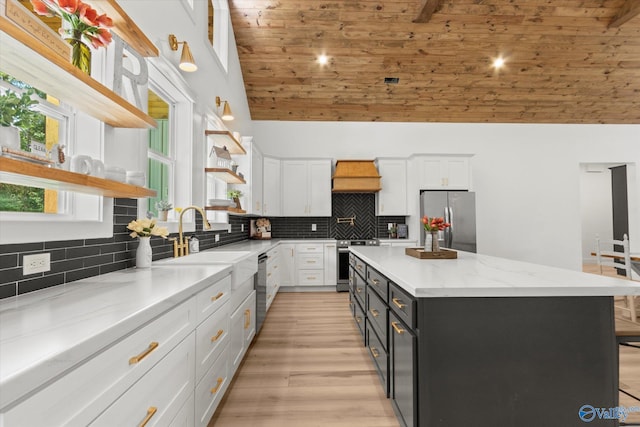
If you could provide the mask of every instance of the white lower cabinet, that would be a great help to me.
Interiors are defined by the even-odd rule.
[[[152,375],[151,369],[195,328],[196,310],[196,298],[191,298],[97,355],[58,380],[0,416],[0,425],[21,427],[42,426],[86,426],[141,378]],[[193,347],[189,353],[193,356]],[[194,366],[192,357],[190,366]]]
[[[235,373],[249,345],[255,334],[256,316],[255,318],[256,296],[255,291],[252,291],[249,295],[238,307],[231,315],[230,320],[230,326],[231,334],[229,346],[229,361],[232,374]]]
[[[175,417],[194,390],[195,382],[195,333],[192,333],[170,352],[139,381],[118,399],[90,425],[95,427],[102,426],[108,427],[130,425],[161,426],[169,424]]]
[[[173,420],[169,423],[168,427],[191,427],[195,425],[194,421],[195,417],[193,407],[194,409],[194,397],[193,392],[189,397]]]
[[[196,421],[198,426],[207,426],[227,388],[230,378],[228,367],[229,362],[228,353],[228,346],[225,346],[222,352],[207,372],[204,374],[202,379],[196,387],[195,394],[195,413]]]
[[[200,324],[196,329],[196,377],[199,381],[204,374],[225,349],[229,341],[230,331],[229,304],[226,304]]]
[[[291,243],[280,243],[279,248],[280,282],[280,286],[295,286],[296,277],[295,266],[295,244]]]

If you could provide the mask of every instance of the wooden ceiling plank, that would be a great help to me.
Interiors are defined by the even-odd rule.
[[[618,12],[611,21],[608,26],[610,28],[617,28],[630,20],[640,14],[640,2],[637,0],[626,0],[625,2]]]
[[[443,0],[422,0],[422,3],[420,11],[417,17],[412,21],[415,23],[425,23],[429,22],[434,13],[438,11],[442,5]]]

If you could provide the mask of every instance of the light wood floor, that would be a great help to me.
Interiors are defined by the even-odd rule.
[[[349,312],[347,293],[278,293],[261,331],[251,348],[208,427],[316,427],[343,427],[365,426],[372,427],[399,426],[390,403],[384,395],[376,373]],[[620,354],[620,387],[640,397],[640,349],[622,347]],[[640,403],[620,393],[620,404],[627,407],[640,406]],[[640,413],[634,413],[627,419],[628,423],[640,423]]]
[[[347,293],[324,292],[320,293],[278,293],[260,333],[249,350],[241,367],[209,425],[217,427],[315,427],[342,426],[395,427],[399,426],[389,400],[385,396],[374,368],[350,314]]]

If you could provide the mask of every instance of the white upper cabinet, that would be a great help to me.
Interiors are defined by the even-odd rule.
[[[440,156],[421,156],[416,158],[420,180],[420,189],[468,190],[470,186],[470,170],[469,157],[455,156],[446,157]]]
[[[282,216],[331,216],[331,160],[282,160]]]
[[[250,206],[247,206],[247,212],[250,214],[254,214],[259,215],[263,214],[263,156],[259,149],[254,144],[251,151],[251,194],[251,201]]]
[[[381,189],[376,195],[376,214],[379,216],[389,216],[393,215],[404,216],[408,215],[407,204],[407,161],[404,159],[377,159],[377,165],[378,171],[381,176]]]
[[[282,211],[281,182],[281,160],[269,157],[264,157],[263,164],[263,214],[269,216],[280,216]]]

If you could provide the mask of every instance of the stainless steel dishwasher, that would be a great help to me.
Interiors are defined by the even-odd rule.
[[[266,253],[263,253],[258,256],[258,270],[254,280],[254,286],[256,293],[256,334],[259,332],[266,317],[266,303],[267,271],[266,273],[267,265],[267,261],[268,257]]]

